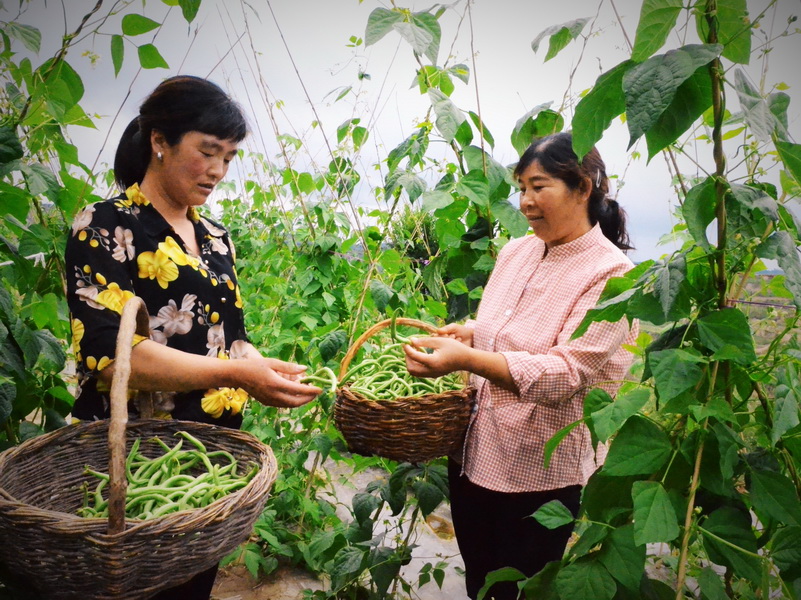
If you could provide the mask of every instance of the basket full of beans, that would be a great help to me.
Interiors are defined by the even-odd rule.
[[[403,327],[434,334],[437,328],[429,323],[410,318],[394,318],[382,321],[369,328],[351,345],[341,363],[334,412],[335,423],[351,451],[358,454],[378,456],[401,462],[422,463],[457,452],[461,446],[470,416],[474,393],[463,374],[452,374],[435,379],[414,377],[407,372],[402,346],[409,340],[398,332]]]

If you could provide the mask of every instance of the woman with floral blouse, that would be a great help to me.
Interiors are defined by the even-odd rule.
[[[109,417],[109,387],[113,373],[116,340],[123,304],[135,294],[144,300],[150,315],[150,338],[136,337],[131,356],[130,389],[155,393],[157,415],[239,428],[244,405],[249,397],[269,406],[296,407],[313,400],[322,390],[299,382],[306,367],[262,356],[247,339],[236,272],[234,247],[225,229],[197,212],[223,177],[247,132],[246,120],[237,104],[219,86],[196,76],[176,76],[163,81],[141,105],[139,113],[124,131],[115,156],[115,175],[122,195],[90,205],[75,217],[66,251],[68,295],[79,386],[72,416],[85,420]],[[216,567],[180,586],[158,594],[157,599],[208,599],[216,574]]]
[[[634,342],[638,330],[625,321],[593,323],[583,336],[571,341],[572,335],[611,277],[621,276],[633,266],[621,250],[630,249],[623,211],[609,195],[604,163],[595,148],[578,163],[570,134],[563,133],[539,139],[523,154],[514,171],[520,188],[520,208],[535,234],[507,242],[500,252],[473,321],[441,327],[437,337],[418,338],[406,347],[408,371],[417,376],[432,377],[460,370],[468,371],[477,390],[476,407],[466,434],[463,455],[449,462],[449,478],[453,524],[465,566],[467,594],[475,599],[489,572],[511,566],[531,577],[549,561],[560,560],[571,532],[570,525],[550,531],[530,516],[543,504],[558,499],[576,515],[582,487],[604,458],[604,448],[595,453],[586,427],[575,427],[552,454],[547,469],[544,463],[545,444],[561,429],[583,418],[583,399],[592,387],[602,387],[614,395],[634,358],[623,346]],[[485,597],[506,600],[518,598],[517,586],[508,582],[494,585]],[[430,355],[419,348],[432,348]]]

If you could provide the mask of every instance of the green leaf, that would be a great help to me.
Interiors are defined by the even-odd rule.
[[[792,481],[780,473],[770,471],[752,470],[751,474],[750,497],[754,507],[757,511],[774,519],[785,525],[801,527],[801,503]]]
[[[750,328],[748,318],[737,308],[727,308],[709,313],[698,319],[697,324],[700,340],[706,347],[715,352],[727,346],[733,346],[740,352],[734,361],[746,366],[756,360],[753,337]]]
[[[122,36],[118,35],[112,35],[111,40],[111,53],[115,76],[115,77],[119,74],[124,58],[124,45]]]
[[[729,596],[726,592],[723,580],[719,574],[709,567],[705,567],[701,571],[697,578],[704,600],[729,600]]]
[[[484,173],[478,170],[473,170],[459,180],[456,186],[456,191],[467,198],[474,205],[479,207],[486,208],[490,206],[489,191],[489,183],[487,178]]]
[[[464,114],[447,96],[437,89],[431,88],[427,93],[437,116],[436,119],[436,127],[446,142],[451,142],[454,138],[459,127],[466,119]]]
[[[361,524],[365,523],[381,504],[381,500],[377,497],[369,493],[359,492],[354,495],[352,502],[354,515],[357,521]]]
[[[10,416],[12,412],[14,401],[16,397],[16,386],[7,379],[0,377],[0,424],[3,424]]]
[[[627,588],[638,592],[645,568],[646,552],[646,546],[635,544],[635,525],[630,523],[614,529],[605,539],[598,558],[614,578]]]
[[[683,392],[692,388],[698,383],[703,375],[703,370],[699,363],[703,363],[704,359],[700,354],[681,349],[668,349],[664,350],[651,352],[648,361],[654,377],[658,396],[663,403],[671,399],[677,397]]]
[[[561,598],[568,598],[572,600],[611,600],[614,596],[617,587],[613,578],[601,562],[596,559],[588,557],[584,557],[562,568],[556,578],[556,585]]]
[[[717,198],[715,181],[711,176],[701,183],[690,189],[687,194],[681,210],[687,225],[688,230],[696,243],[709,253],[711,247],[706,234],[707,227],[714,219],[716,214]]]
[[[428,212],[449,206],[454,202],[454,198],[449,192],[437,190],[424,191],[422,195],[422,203],[421,210],[424,212]]]
[[[639,62],[646,60],[663,46],[674,27],[679,14],[683,7],[683,0],[644,0],[640,12],[640,16],[635,37],[634,46],[632,50],[632,60]]]
[[[599,76],[591,91],[578,102],[572,122],[573,142],[573,150],[580,159],[584,157],[601,138],[603,133],[610,125],[613,119],[623,113],[626,107],[622,81],[625,74],[635,63],[628,60],[621,63]]]
[[[37,54],[39,53],[41,45],[41,34],[40,30],[32,26],[13,22],[4,23],[3,30],[9,37],[19,41],[29,50]]]
[[[532,516],[536,520],[545,527],[549,529],[554,529],[574,522],[575,518],[569,509],[559,500],[552,500],[541,506]]]
[[[152,44],[145,44],[138,47],[138,55],[141,66],[145,69],[160,68],[169,68],[168,64],[161,55],[156,47]]]
[[[587,17],[578,19],[558,25],[549,27],[540,33],[531,43],[532,50],[537,53],[540,42],[547,36],[549,36],[549,48],[544,61],[545,62],[553,58],[573,40],[577,38],[591,18]]]
[[[766,101],[755,87],[751,85],[743,71],[738,68],[735,72],[735,89],[743,111],[743,119],[750,128],[755,137],[761,142],[766,143],[770,141],[771,137],[779,122]]]
[[[751,45],[751,24],[748,13],[746,0],[728,0],[716,4],[717,37],[719,42],[725,46],[721,55],[735,63],[746,64],[750,63]],[[696,13],[699,36],[702,39],[708,39],[709,25],[701,9]]]
[[[516,569],[511,567],[505,567],[494,571],[490,571],[487,575],[484,584],[478,593],[477,600],[483,600],[486,596],[489,590],[495,583],[504,582],[512,582],[525,580],[527,578],[523,573]]]
[[[799,402],[795,389],[783,384],[779,384],[774,391],[775,401],[773,409],[773,426],[770,432],[770,437],[771,441],[774,446],[782,437],[787,432],[799,425]]]
[[[14,128],[9,126],[0,126],[0,164],[5,164],[23,157],[24,152],[21,143],[17,136]]]
[[[572,430],[583,423],[583,420],[577,420],[561,429],[548,439],[544,447],[544,463],[543,465],[545,469],[549,468],[552,455],[564,439],[570,434]]]
[[[445,498],[441,490],[435,485],[426,481],[418,480],[413,483],[412,488],[416,497],[424,519],[436,509]]]
[[[188,23],[191,23],[195,18],[198,12],[202,0],[179,0],[179,4],[181,8],[183,16]]]
[[[126,14],[122,19],[122,31],[124,35],[131,36],[135,36],[149,32],[159,27],[161,24],[140,14]]]
[[[747,513],[730,507],[724,507],[714,511],[703,523],[700,529],[704,546],[711,561],[719,565],[730,567],[737,576],[755,582],[761,581],[761,560],[755,555],[757,551],[757,541],[751,524],[751,520]],[[715,538],[720,538],[728,543],[722,542]]]
[[[648,543],[670,542],[679,536],[680,530],[676,520],[676,513],[662,484],[657,481],[636,481],[632,487],[632,495],[634,506],[634,540],[637,545],[644,545]]]
[[[496,217],[498,221],[509,233],[514,238],[522,237],[528,232],[529,226],[528,222],[519,209],[514,206],[507,200],[497,200],[492,203],[490,208],[492,215]]]
[[[336,356],[347,343],[347,332],[341,329],[337,329],[326,334],[321,340],[319,344],[319,349],[322,361],[327,362]]]
[[[21,169],[27,178],[28,190],[32,196],[36,196],[44,194],[56,198],[60,187],[58,180],[51,170],[39,163],[23,164]]]
[[[784,272],[785,279],[784,284],[793,297],[793,304],[801,310],[801,263],[796,245],[791,236],[785,231],[776,231],[762,244],[756,250],[757,255],[761,258],[775,259],[780,267]]]
[[[672,451],[671,444],[664,430],[651,420],[640,416],[633,416],[622,427],[612,442],[603,470],[604,474],[612,476],[641,475],[650,474],[655,472],[662,467]]]
[[[540,137],[561,131],[564,124],[564,120],[561,114],[547,108],[552,104],[550,102],[539,105],[521,117],[516,123],[511,136],[511,141],[520,156],[536,138]]]
[[[395,293],[394,290],[381,281],[373,279],[370,283],[370,292],[375,305],[378,310],[383,312],[386,308]]]
[[[664,111],[670,106],[679,87],[701,67],[708,64],[717,57],[722,49],[721,45],[689,45],[670,51],[662,55],[655,56],[627,71],[623,78],[623,88],[626,99],[627,122],[630,135],[629,148],[656,123]]]
[[[625,394],[621,394],[612,402],[592,414],[591,418],[594,431],[600,441],[605,442],[616,433],[621,426],[632,416],[638,413],[650,399],[650,390],[643,388],[638,388]]]
[[[436,16],[427,12],[419,12],[412,15],[412,23],[429,34],[430,38],[429,45],[419,54],[423,54],[429,58],[433,64],[437,63],[438,54],[441,38],[441,28]],[[447,80],[447,76],[443,79]]]
[[[472,111],[467,111],[476,128],[476,130],[480,132],[484,139],[489,145],[492,148],[494,148],[494,138],[489,130],[477,114]]]
[[[382,8],[376,8],[369,14],[365,35],[365,46],[370,46],[378,41],[391,31],[396,23],[403,21],[403,15],[401,12]]]
[[[660,302],[664,316],[668,317],[682,290],[682,286],[686,278],[686,258],[684,254],[676,254],[665,264],[654,269],[656,275],[654,285],[654,292]]]
[[[412,22],[400,21],[393,26],[400,34],[412,47],[415,53],[423,56],[433,41],[432,35],[425,29]]]
[[[712,82],[708,67],[704,66],[695,71],[692,76],[682,83],[678,88],[669,106],[646,133],[649,160],[659,152],[675,142],[712,104]]]
[[[28,214],[33,206],[31,196],[25,189],[17,187],[5,182],[0,181],[0,214],[7,215],[11,215],[21,222],[25,222]]]
[[[778,530],[771,541],[771,556],[776,565],[783,571],[787,571],[801,564],[801,528],[791,527],[786,527]]]
[[[787,170],[795,181],[796,185],[801,185],[801,144],[793,144],[793,143],[777,141],[775,145],[779,155]]]

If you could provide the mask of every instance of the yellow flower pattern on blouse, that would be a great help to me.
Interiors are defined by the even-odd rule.
[[[187,207],[187,216],[193,224],[195,238],[200,248],[199,256],[190,253],[174,229],[145,197],[137,184],[115,198],[90,205],[76,215],[68,240],[66,258],[70,275],[67,282],[78,390],[72,416],[83,419],[108,417],[108,389],[97,377],[97,373],[114,362],[119,317],[127,300],[136,295],[144,300],[149,312],[150,341],[193,354],[227,358],[232,344],[247,344],[242,305],[228,232],[193,207]],[[242,388],[202,389],[171,394],[170,415],[174,418],[217,423],[237,428],[241,422],[241,413],[249,397]],[[149,338],[136,334],[133,346]]]
[[[201,405],[204,411],[213,417],[218,418],[222,415],[225,410],[230,410],[232,414],[239,414],[249,397],[248,393],[244,390],[240,388],[220,388],[218,389],[209,389],[204,396],[201,402]]]
[[[162,288],[166,289],[170,283],[178,278],[178,268],[168,255],[159,249],[155,252],[143,252],[137,257],[138,273],[139,277],[143,279],[155,279]]]

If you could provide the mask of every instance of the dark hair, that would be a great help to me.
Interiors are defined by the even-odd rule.
[[[605,169],[605,165],[597,149],[593,147],[580,162],[572,147],[572,134],[563,132],[536,139],[523,154],[514,169],[514,177],[519,177],[532,163],[537,162],[546,173],[563,181],[570,190],[581,190],[588,178],[591,183],[591,189],[588,205],[589,218],[592,225],[599,223],[603,234],[619,248],[625,250],[633,249],[626,228],[626,214],[616,201],[609,196],[609,182]]]
[[[247,124],[240,106],[214,83],[196,76],[178,75],[165,80],[155,88],[140,106],[139,115],[132,120],[123,132],[115,154],[114,167],[117,185],[123,190],[134,184],[142,182],[151,158],[151,131],[161,131],[170,147],[178,143],[186,132],[195,131],[216,136],[221,139],[239,142],[248,134]]]

